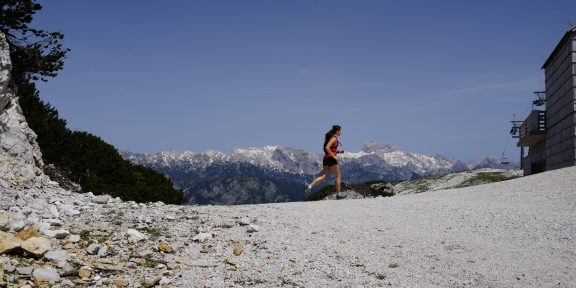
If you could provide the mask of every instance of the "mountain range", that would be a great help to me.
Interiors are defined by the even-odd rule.
[[[322,168],[322,155],[299,149],[277,146],[267,146],[259,148],[253,147],[234,149],[230,154],[214,151],[195,153],[188,151],[183,152],[169,151],[142,154],[124,151],[120,152],[124,158],[135,164],[151,168],[169,177],[176,187],[183,190],[190,203],[201,204],[249,204],[294,201],[300,201],[304,198],[303,184],[318,176]],[[457,159],[441,155],[427,155],[402,151],[391,145],[381,145],[373,141],[368,141],[360,152],[349,152],[339,155],[343,183],[358,183],[374,180],[382,180],[389,182],[418,179],[430,175],[485,168],[513,169],[516,165],[512,162],[506,165],[501,164],[498,158],[485,158],[471,161],[467,164]]]

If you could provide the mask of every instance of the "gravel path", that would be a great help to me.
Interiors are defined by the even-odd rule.
[[[0,187],[0,285],[23,287],[41,279],[41,273],[51,272],[50,280],[57,287],[153,287],[159,284],[174,287],[489,287],[576,287],[576,166],[493,184],[382,198],[233,206],[178,206],[155,203],[124,202],[106,195],[78,194],[56,188],[21,190]]]
[[[218,287],[233,286],[268,287],[470,287],[576,287],[576,172],[575,167],[493,184],[395,197],[371,199],[222,207],[210,206],[189,208],[207,219],[206,223],[233,223],[234,219],[247,218],[255,220],[261,231],[247,234],[244,226],[226,227],[212,231],[216,237],[208,242],[215,251],[211,253],[200,253],[200,245],[189,245],[181,252],[190,257],[193,269],[177,281],[191,287],[205,286]],[[244,252],[239,256],[232,255],[232,248],[238,245],[244,246]]]

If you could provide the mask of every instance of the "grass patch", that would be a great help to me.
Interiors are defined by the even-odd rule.
[[[250,286],[262,284],[265,284],[269,282],[263,279],[252,279],[250,278],[243,283],[238,283],[240,284],[244,284]]]
[[[232,225],[228,224],[219,224],[211,226],[214,228],[219,228],[228,229],[233,227]]]
[[[387,197],[394,196],[395,194],[391,185],[384,181],[380,180],[374,180],[361,183],[350,184],[342,182],[341,185],[341,191],[352,190],[365,196],[366,197],[379,197],[377,196]],[[328,196],[336,193],[335,185],[330,185],[320,189],[319,191],[313,194],[309,195],[303,200],[308,201],[315,201],[322,200]]]
[[[90,236],[90,231],[88,230],[82,230],[79,234],[81,240],[79,244],[80,244],[80,247],[85,248],[94,243],[97,241]]]
[[[133,228],[141,232],[145,232],[146,233],[154,238],[158,238],[161,234],[161,233],[160,229],[156,228],[142,227],[137,227]]]
[[[416,185],[415,192],[416,193],[421,193],[426,192],[430,190],[430,187],[425,183],[419,183]]]
[[[150,253],[147,254],[142,256],[142,258],[146,260],[146,264],[145,262],[144,267],[151,268],[155,268],[157,263],[158,262],[154,259],[152,254]]]
[[[118,255],[120,253],[113,247],[109,247],[108,250],[108,256],[113,257]]]
[[[478,185],[497,182],[513,179],[521,177],[522,176],[508,176],[503,172],[480,172],[475,176],[454,187],[455,188],[460,188]]]
[[[299,285],[291,280],[292,279],[289,279],[285,277],[281,277],[281,284],[283,285],[287,285],[295,287],[298,287]]]

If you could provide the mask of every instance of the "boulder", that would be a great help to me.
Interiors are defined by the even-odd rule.
[[[41,283],[46,283],[44,282],[52,283],[56,283],[60,281],[60,276],[57,272],[57,271],[51,268],[38,268],[33,271],[32,275],[35,281]]]
[[[61,229],[59,230],[42,230],[41,232],[46,236],[51,238],[62,239],[63,239],[69,236],[70,234],[70,232],[66,230]]]
[[[12,234],[5,232],[0,231],[0,255],[2,255],[20,247],[22,243],[22,239],[16,237]]]
[[[21,244],[22,249],[29,254],[35,257],[41,257],[47,252],[52,249],[52,245],[49,239],[41,237],[33,237],[28,239]]]
[[[45,258],[54,262],[55,263],[57,263],[66,262],[70,260],[70,257],[67,251],[63,250],[52,250],[54,251],[50,251],[45,254],[44,257]]]
[[[148,239],[148,237],[142,233],[134,229],[128,229],[126,233],[127,233],[128,237],[135,241],[136,242],[142,241]]]
[[[107,204],[111,197],[107,195],[99,195],[97,196],[93,196],[91,199],[91,200],[93,203],[102,204]]]

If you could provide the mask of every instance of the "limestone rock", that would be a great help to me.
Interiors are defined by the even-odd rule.
[[[72,243],[76,243],[80,241],[81,239],[82,238],[78,235],[70,235],[69,237],[69,241]]]
[[[4,212],[0,212],[0,230],[3,231],[8,231],[9,229],[9,215]]]
[[[3,183],[8,183],[15,187],[28,188],[41,187],[48,179],[43,173],[42,169],[43,165],[42,157],[39,146],[36,141],[36,135],[29,127],[20,108],[16,94],[10,78],[12,66],[10,56],[9,47],[4,34],[0,32],[0,152],[0,178]]]
[[[44,257],[45,258],[54,262],[55,263],[59,263],[66,262],[70,260],[70,258],[69,253],[64,250],[52,250],[54,251],[50,251],[45,254]]]
[[[98,244],[94,243],[92,243],[85,249],[87,253],[91,255],[95,255],[99,252],[100,248],[100,246]]]
[[[97,255],[100,257],[104,257],[108,256],[108,247],[104,245],[103,246],[102,245],[98,251]]]
[[[126,280],[122,279],[111,279],[113,280],[108,279],[101,282],[105,285],[113,285],[117,287],[126,287],[128,286],[128,282]]]
[[[15,270],[21,275],[31,275],[33,271],[34,268],[32,267],[20,267]]]
[[[137,258],[136,260],[135,258],[133,262],[136,263],[141,266],[145,265],[147,263],[146,259],[142,258]]]
[[[167,285],[171,283],[171,280],[169,278],[163,277],[162,277],[158,284],[161,285]]]
[[[249,219],[247,218],[242,218],[241,220],[240,218],[239,225],[244,226],[246,226],[250,224],[251,223]]]
[[[42,283],[42,282],[55,283],[60,281],[60,275],[54,269],[50,268],[38,268],[33,271],[32,275],[35,281]]]
[[[78,272],[78,276],[80,276],[82,278],[89,278],[91,276],[92,272],[92,268],[88,266],[84,266],[80,268]]]
[[[252,233],[257,232],[259,231],[259,227],[258,226],[254,224],[250,224],[247,230],[248,233]]]
[[[224,260],[224,263],[232,266],[236,266],[238,265],[237,262],[234,261],[226,257]]]
[[[153,287],[157,285],[162,279],[162,277],[157,277],[152,280],[153,281],[148,282],[145,287]]]
[[[16,232],[23,230],[26,226],[25,219],[23,216],[17,216],[15,217],[11,217],[9,224],[10,230]]]
[[[69,231],[60,229],[61,230],[42,230],[41,232],[46,236],[51,238],[62,239],[67,238],[70,233]]]
[[[242,245],[238,245],[234,247],[233,251],[234,255],[238,256],[241,255],[244,250],[244,247]]]
[[[164,242],[160,242],[158,248],[161,251],[167,253],[173,253],[174,251],[174,250],[170,245],[169,243]]]
[[[27,253],[32,255],[36,257],[40,257],[42,256],[47,252],[52,249],[52,245],[49,239],[41,237],[33,237],[28,239],[21,244],[22,249],[24,249]]]
[[[97,196],[93,196],[91,200],[93,203],[102,204],[107,204],[110,199],[110,196],[106,195],[99,195]]]
[[[57,219],[44,219],[43,222],[48,223],[51,227],[55,226],[59,227],[63,226],[63,222],[61,220]]]
[[[23,241],[20,239],[9,233],[0,231],[0,255],[7,253],[21,246],[21,245]]]
[[[172,220],[176,220],[176,217],[170,215],[166,215],[164,218],[167,220],[174,221]]]
[[[142,241],[148,239],[148,237],[142,233],[134,229],[128,229],[127,232],[126,232],[129,237],[130,238],[134,240],[134,242],[137,242]]]
[[[55,205],[50,205],[49,207],[49,211],[52,216],[56,218],[59,218],[60,216],[60,214],[58,210]]]
[[[205,242],[211,239],[212,239],[212,233],[200,233],[191,239],[194,241],[199,242]]]
[[[33,237],[40,237],[41,235],[39,231],[34,227],[28,227],[21,231],[16,234],[16,238],[17,237],[23,240],[26,240]]]

